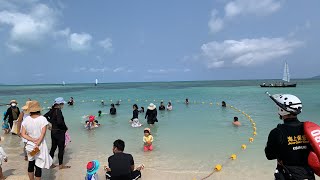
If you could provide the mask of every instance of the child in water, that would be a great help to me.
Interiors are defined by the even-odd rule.
[[[234,117],[233,125],[236,126],[241,126],[241,124],[238,120],[238,117]]]
[[[5,134],[8,134],[10,130],[9,126],[8,119],[3,119],[2,128],[3,129]],[[4,117],[6,113],[7,112],[4,112]]]
[[[147,151],[152,151],[153,149],[152,143],[153,141],[153,135],[152,137],[150,128],[145,128],[144,131],[144,135],[143,139],[144,145],[144,149],[145,153]]]
[[[98,121],[96,119],[95,121],[95,116],[91,115],[89,116],[89,120],[85,121],[86,125],[86,128],[89,129],[96,127],[99,127],[100,125]]]

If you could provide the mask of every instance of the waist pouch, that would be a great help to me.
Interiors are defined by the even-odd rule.
[[[313,172],[310,167],[304,166],[295,166],[281,165],[283,166],[278,166],[277,168],[280,174],[281,173],[285,179],[286,180],[315,180],[315,177]]]

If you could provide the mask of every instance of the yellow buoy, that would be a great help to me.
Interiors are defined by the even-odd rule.
[[[256,130],[255,132],[254,130],[253,135],[256,136],[257,134]]]
[[[257,130],[256,127],[253,127],[253,130],[256,131]]]
[[[230,159],[235,160],[236,160],[237,157],[236,154],[232,154],[230,157]]]
[[[244,144],[243,143],[241,147],[244,151],[246,149],[246,145]]]
[[[254,126],[255,128],[256,124],[255,121],[254,123],[253,121],[252,126]]]
[[[250,139],[249,137],[249,142],[253,142],[254,140],[255,139],[251,137]]]
[[[214,169],[216,171],[220,171],[222,169],[222,165],[218,164],[217,164]]]

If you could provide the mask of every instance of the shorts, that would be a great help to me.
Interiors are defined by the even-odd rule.
[[[152,151],[153,150],[153,146],[151,145],[149,146],[144,146],[144,151]]]
[[[132,174],[122,176],[118,176],[118,177],[111,176],[111,172],[106,172],[106,179],[109,180],[136,180],[140,178],[141,178],[141,172],[137,170],[134,171],[130,173]]]

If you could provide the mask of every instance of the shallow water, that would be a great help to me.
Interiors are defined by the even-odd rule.
[[[91,84],[85,84],[61,86],[53,85],[15,86],[0,86],[0,104],[6,103],[12,99],[17,99],[20,107],[27,98],[39,100],[44,108],[50,106],[55,97],[61,96],[68,100],[70,96],[75,97],[75,106],[65,106],[63,113],[70,130],[72,141],[66,152],[66,162],[74,167],[70,170],[66,170],[62,173],[54,171],[46,171],[45,175],[50,179],[66,179],[71,176],[80,179],[84,178],[86,162],[97,158],[102,164],[106,164],[107,159],[112,153],[111,148],[114,140],[120,138],[126,142],[126,152],[132,153],[137,164],[145,163],[146,168],[143,172],[144,179],[190,179],[195,178],[199,179],[209,174],[216,164],[222,164],[223,168],[221,172],[213,174],[211,179],[258,179],[272,179],[276,162],[267,160],[264,155],[264,148],[269,131],[281,122],[276,115],[276,107],[270,99],[264,93],[267,89],[271,94],[278,93],[291,93],[297,95],[303,102],[303,111],[300,120],[311,120],[320,124],[320,97],[317,93],[320,88],[320,80],[299,80],[297,88],[264,89],[257,86],[261,82],[255,81],[214,81],[192,82],[152,83],[135,83],[99,84],[96,88]],[[158,106],[161,100],[165,102],[172,101],[173,105],[173,111],[158,112],[159,123],[151,130],[155,140],[153,152],[143,152],[142,144],[143,128],[131,128],[128,121],[132,116],[132,104],[136,103],[140,106],[147,107],[151,101]],[[103,99],[107,105],[120,99],[123,101],[117,109],[117,116],[104,115],[98,119],[102,126],[92,131],[84,130],[82,115],[97,114],[98,109],[108,113],[109,106],[102,107],[99,102]],[[2,145],[6,151],[10,151],[9,155],[13,157],[13,162],[9,162],[9,168],[22,157],[15,148],[19,140],[17,136],[6,135],[6,140]],[[256,123],[258,133],[253,143],[248,142],[249,137],[253,137],[251,123],[241,112],[243,111],[250,115]],[[217,105],[223,100],[239,109],[241,113],[229,108],[223,108]],[[232,126],[233,116],[238,116],[242,126],[238,128]],[[227,158],[234,153],[238,155],[237,160],[232,161]],[[183,103],[187,96],[191,103],[187,106]],[[138,118],[146,125],[143,113]],[[247,144],[247,150],[241,150],[241,144]],[[48,146],[50,147],[50,132],[47,133]],[[0,111],[5,111],[6,106],[0,106]],[[16,171],[12,174],[26,173],[24,171]],[[102,167],[99,172],[102,177],[103,173]]]

